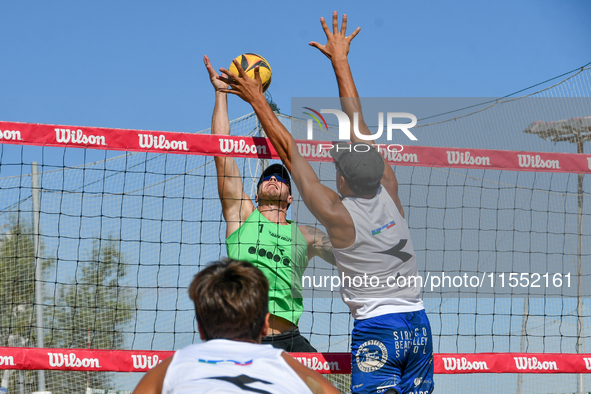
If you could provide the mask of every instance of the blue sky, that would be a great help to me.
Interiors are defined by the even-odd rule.
[[[591,62],[591,26],[588,22],[591,3],[585,0],[559,1],[405,1],[282,2],[260,1],[250,4],[232,1],[219,5],[193,1],[104,1],[98,2],[52,1],[1,2],[2,28],[0,74],[0,120],[11,121],[191,132],[209,127],[214,95],[201,59],[208,54],[215,68],[228,66],[232,58],[244,52],[256,52],[267,58],[274,71],[270,92],[283,113],[290,113],[290,97],[333,96],[338,93],[329,60],[307,43],[313,40],[324,43],[325,38],[319,22],[320,15],[329,18],[333,10],[348,13],[350,32],[359,25],[362,29],[352,45],[350,61],[360,94],[367,97],[398,97],[503,96]],[[234,118],[250,112],[250,108],[234,96],[230,102],[230,116]]]
[[[348,14],[350,31],[359,26],[363,29],[353,42],[349,58],[360,95],[367,97],[488,97],[503,96],[559,75],[591,62],[591,4],[588,0],[450,1],[401,0],[387,1],[293,2],[261,1],[250,3],[233,1],[222,3],[187,1],[85,1],[0,1],[1,28],[0,49],[0,121],[8,121],[187,132],[194,132],[209,128],[214,96],[202,59],[206,53],[216,68],[229,66],[231,59],[244,52],[261,53],[273,67],[273,82],[269,91],[283,113],[290,114],[292,97],[334,96],[338,93],[330,62],[317,50],[307,45],[311,41],[326,42],[318,18],[330,18],[333,10]],[[87,163],[108,157],[103,152],[87,153],[75,149],[68,165]],[[230,97],[230,118],[236,118],[252,111],[238,97]],[[214,189],[210,187],[209,214],[220,216]],[[47,153],[45,163],[67,159]],[[521,322],[518,303],[517,322],[508,328],[519,331]],[[25,155],[37,153],[41,148],[27,148]],[[460,321],[456,324],[440,321],[456,331]],[[169,325],[167,314],[161,314],[162,321]],[[527,135],[521,142],[526,143],[535,137]],[[574,147],[565,143],[564,150],[573,151]],[[208,242],[218,242],[216,232]]]

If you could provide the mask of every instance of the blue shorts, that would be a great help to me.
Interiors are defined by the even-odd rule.
[[[433,376],[434,371],[433,360],[433,350],[431,329],[425,310],[413,312],[387,314],[364,320],[356,320],[352,334],[352,375],[351,392],[355,394],[368,393],[427,394],[432,392],[434,387]]]

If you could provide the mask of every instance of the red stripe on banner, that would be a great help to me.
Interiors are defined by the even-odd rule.
[[[108,372],[144,372],[152,368],[165,359],[173,355],[173,351],[102,350],[84,349],[67,349],[0,347],[0,369],[37,370],[101,371]],[[499,373],[591,373],[591,354],[551,353],[471,353],[467,354],[448,353],[434,355],[434,370],[436,374]],[[323,374],[351,374],[351,355],[347,353],[290,353],[293,357],[304,365]]]
[[[268,139],[257,137],[241,137],[122,129],[18,123],[14,122],[0,122],[0,143],[116,150],[127,151],[191,154],[199,155],[243,157],[265,159],[280,159]],[[406,146],[399,152],[400,145],[391,145],[377,144],[376,146],[391,165],[457,168],[470,168],[523,171],[575,173],[591,173],[591,155],[585,154],[551,153],[527,152],[496,150]],[[310,161],[332,162],[328,150],[333,146],[332,142],[301,140],[296,141],[301,156]]]
[[[305,366],[322,374],[351,374],[351,353],[289,353],[293,357]]]
[[[119,350],[85,349],[63,349],[41,348],[0,347],[0,369],[39,370],[99,371],[112,372],[144,372],[154,367],[160,362],[174,354],[174,351],[141,351]]]
[[[436,354],[435,359],[435,373],[444,374],[480,373],[591,373],[591,354],[550,353],[546,354],[542,353],[475,353],[473,354]]]

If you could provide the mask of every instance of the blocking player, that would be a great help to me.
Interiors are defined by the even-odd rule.
[[[433,362],[431,328],[419,295],[420,289],[417,285],[401,287],[385,285],[389,278],[418,276],[416,258],[401,202],[398,196],[398,183],[393,170],[385,161],[382,155],[351,132],[352,145],[336,145],[330,152],[335,162],[338,194],[320,183],[311,166],[303,159],[287,131],[276,118],[263,97],[259,78],[255,69],[255,79],[244,79],[245,71],[237,67],[243,78],[220,79],[230,83],[231,88],[221,91],[236,94],[251,104],[266,132],[287,167],[291,172],[294,180],[307,207],[326,228],[332,244],[341,276],[352,278],[359,276],[377,277],[379,281],[376,287],[343,282],[341,289],[341,296],[352,312],[355,322],[352,334],[352,379],[351,392],[356,393],[431,393],[433,389]],[[322,17],[321,22],[327,37],[327,44],[310,43],[330,59],[337,79],[342,108],[352,121],[357,111],[359,132],[366,135],[371,134],[362,117],[360,101],[347,59],[351,41],[359,32],[359,28],[346,37],[346,14],[339,32],[337,12],[334,12],[331,32]]]
[[[249,261],[262,270],[270,284],[269,302],[270,320],[270,335],[262,339],[263,343],[267,343],[290,352],[316,352],[315,348],[301,335],[297,326],[303,311],[303,299],[297,295],[298,288],[293,286],[301,286],[301,277],[311,258],[317,256],[332,264],[336,264],[328,236],[311,226],[298,226],[287,219],[287,209],[292,202],[290,177],[286,168],[280,164],[272,164],[264,170],[257,184],[256,207],[244,190],[237,164],[232,157],[214,157],[218,178],[218,190],[222,206],[222,212],[227,225],[226,232],[227,255],[232,259]],[[216,98],[212,121],[212,135],[230,135],[230,126],[227,107],[227,93],[220,91],[227,88],[229,84],[217,79],[218,74],[213,69],[206,55],[204,61],[212,84],[216,90]]]
[[[212,263],[196,275],[189,288],[189,294],[194,303],[201,339],[207,342],[191,345],[180,350],[147,373],[135,389],[134,394],[150,394],[221,393],[245,393],[292,394],[315,393],[338,394],[337,390],[318,373],[304,366],[283,351],[260,343],[269,326],[268,300],[269,288],[268,281],[261,271],[248,262],[226,260]]]

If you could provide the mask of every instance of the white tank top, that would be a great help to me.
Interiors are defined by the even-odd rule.
[[[310,389],[282,357],[283,350],[267,345],[221,339],[215,339],[202,343],[191,345],[176,352],[167,370],[163,384],[162,392],[166,394],[245,393],[253,392],[275,394],[293,393],[294,394],[311,393]]]
[[[341,249],[333,248],[342,281],[340,290],[343,300],[349,307],[355,319],[365,319],[390,313],[410,312],[424,309],[423,303],[419,296],[421,287],[414,284],[418,277],[416,258],[407,223],[398,210],[392,198],[384,187],[380,186],[375,196],[371,199],[348,197],[342,200],[353,221],[355,229],[355,241],[351,246]]]

